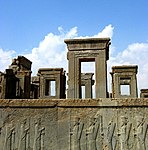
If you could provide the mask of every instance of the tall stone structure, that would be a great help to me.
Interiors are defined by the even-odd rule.
[[[6,69],[5,73],[0,72],[0,98],[9,99],[15,99],[16,97],[16,91],[18,80],[14,74],[12,69]]]
[[[15,95],[19,98],[30,98],[31,82],[31,68],[32,62],[25,57],[23,56],[18,56],[18,58],[14,59],[13,59],[12,63],[9,67],[9,69],[12,69],[14,74],[15,74],[16,78],[18,78],[17,88],[16,91],[17,95]]]
[[[40,79],[39,81],[39,76],[33,76],[31,79],[31,89],[30,98],[37,99],[39,98],[39,88],[40,82],[39,84]]]
[[[39,68],[38,74],[40,82],[39,84],[40,86],[40,98],[47,98],[49,99],[54,98],[61,99],[59,98],[64,98],[66,97],[65,93],[66,87],[66,80],[65,73],[63,69],[64,68],[41,68],[40,70]]]
[[[18,56],[18,58],[12,60],[12,64],[9,67],[9,69],[6,69],[4,73],[0,73],[0,79],[1,77],[0,85],[2,90],[0,92],[1,98],[8,98],[12,99],[17,98],[30,98],[30,93],[31,83],[30,85],[31,77],[31,66],[32,62],[23,56]]]
[[[107,61],[109,58],[109,51],[110,39],[108,38],[91,38],[89,39],[69,39],[65,40],[66,45],[67,43],[68,52],[67,56],[68,62],[68,90],[67,97],[70,98],[81,98],[81,62],[95,62],[95,73],[96,77],[95,82],[96,87],[95,88],[96,98],[106,98],[107,96]]]
[[[138,97],[137,86],[137,78],[136,73],[137,75],[138,66],[136,65],[130,65],[128,66],[125,65],[121,66],[114,66],[113,65],[111,74],[112,76],[112,94],[113,98],[130,97],[136,98]],[[127,89],[125,96],[122,92],[122,87],[123,85],[123,90],[125,90],[124,87],[126,85],[125,89],[126,88],[127,88],[126,91]]]
[[[94,74],[92,73],[81,73],[81,86],[84,86],[85,88],[85,98],[92,98],[93,96],[92,86],[94,85],[94,81],[92,77],[93,77]]]

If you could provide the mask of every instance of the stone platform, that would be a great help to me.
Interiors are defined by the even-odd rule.
[[[69,150],[138,150],[146,150],[148,147],[148,131],[148,98],[126,99],[115,99],[104,98],[100,99],[62,99],[58,100],[54,99],[53,100],[43,99],[16,99],[18,100],[10,99],[0,99],[0,150]]]

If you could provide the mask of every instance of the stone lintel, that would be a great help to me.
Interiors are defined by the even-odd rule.
[[[138,67],[137,65],[123,65],[121,66],[114,66],[113,65],[111,74],[114,73],[120,73],[124,72],[125,73],[126,72],[131,73],[129,72],[136,73],[137,75]]]
[[[32,72],[33,71],[24,70],[22,71],[17,71],[17,76],[21,75],[26,76],[30,76]]]
[[[110,38],[88,38],[86,39],[65,39],[64,41],[67,45],[69,51],[77,51],[77,50],[79,51],[84,50],[82,51],[87,50],[96,50],[94,49],[99,50],[106,49],[106,47],[109,47],[110,43]]]
[[[43,74],[41,75],[47,74],[51,74],[52,72],[56,73],[54,72],[59,73],[63,73],[63,68],[40,68],[38,71],[38,75],[39,75]]]

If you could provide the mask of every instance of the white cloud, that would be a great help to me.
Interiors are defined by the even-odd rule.
[[[94,37],[98,37],[103,38],[104,37],[108,37],[112,38],[113,34],[114,27],[110,24],[107,26],[100,32],[96,35],[92,36]]]
[[[38,69],[44,67],[53,67],[51,68],[59,67],[66,68],[67,64],[67,59],[66,55],[67,53],[66,44],[64,43],[64,39],[69,38],[73,38],[77,36],[77,27],[72,28],[72,29],[65,33],[65,32],[62,27],[59,27],[58,29],[60,33],[59,35],[56,35],[52,33],[50,33],[40,42],[38,47],[37,48],[33,48],[30,54],[26,54],[25,56],[33,62],[33,66],[32,67],[33,73],[37,73]]]
[[[148,88],[147,76],[148,74],[148,63],[147,59],[148,55],[148,43],[133,43],[129,45],[128,46],[125,50],[124,50],[121,52],[116,52],[116,56],[110,56],[110,58],[108,62],[108,67],[110,72],[111,71],[111,67],[117,65],[138,65],[138,72],[137,76],[138,82],[138,88],[139,90],[143,88]]]
[[[1,47],[0,49],[0,71],[4,72],[7,67],[8,69],[8,65],[10,65],[11,61],[12,58],[14,53],[16,52],[12,50],[6,51],[4,51]]]

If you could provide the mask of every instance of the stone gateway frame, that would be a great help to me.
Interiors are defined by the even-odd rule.
[[[67,98],[81,98],[81,62],[95,62],[95,73],[96,77],[95,82],[95,87],[96,85],[95,92],[96,98],[106,98],[107,96],[107,61],[109,58],[109,51],[110,39],[108,38],[92,38],[88,39],[69,39],[65,40],[66,45],[67,43],[68,52],[67,56],[68,62],[68,78],[69,76],[68,83],[68,89]]]

